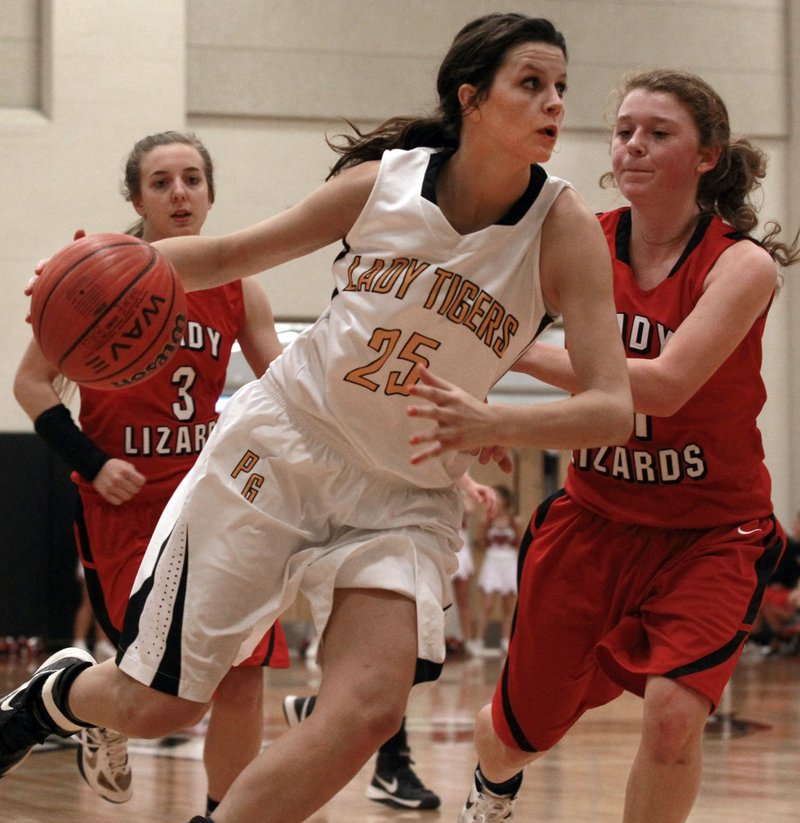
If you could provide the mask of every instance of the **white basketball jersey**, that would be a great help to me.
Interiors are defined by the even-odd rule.
[[[271,365],[269,371],[296,405],[330,424],[378,469],[393,472],[422,487],[445,487],[461,476],[474,457],[454,452],[412,467],[409,437],[428,422],[407,417],[409,379],[414,366],[419,363],[481,400],[549,321],[538,278],[541,226],[556,197],[567,184],[533,165],[529,190],[499,223],[463,236],[453,229],[435,203],[434,180],[447,154],[429,148],[385,151],[371,196],[345,240],[345,247],[332,266],[337,291],[327,311]]]

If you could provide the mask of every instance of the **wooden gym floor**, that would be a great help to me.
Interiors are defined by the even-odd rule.
[[[690,819],[691,823],[779,823],[797,820],[800,809],[800,657],[765,657],[749,646],[728,688],[719,718],[708,726],[705,743],[705,775],[702,792]],[[184,823],[202,811],[206,787],[201,760],[202,737],[196,733],[169,747],[134,740],[131,753],[136,795],[127,805],[112,805],[95,796],[77,775],[74,747],[38,749],[17,771],[0,781],[0,823],[129,823]],[[418,775],[442,797],[442,809],[432,812],[395,811],[363,797],[372,773],[370,761],[351,784],[310,820],[314,823],[365,823],[454,822],[469,789],[473,766],[472,723],[477,710],[488,701],[499,671],[499,659],[448,658],[441,681],[412,696],[408,712],[408,731]],[[528,769],[514,819],[522,823],[602,823],[620,820],[626,776],[638,743],[640,700],[626,695],[614,703],[585,716],[552,752]],[[285,730],[280,702],[285,694],[314,692],[318,672],[295,658],[289,670],[267,673],[265,746]],[[0,694],[25,680],[30,667],[7,662],[0,663]]]

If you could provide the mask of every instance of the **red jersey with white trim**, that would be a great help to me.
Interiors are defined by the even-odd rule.
[[[212,431],[217,419],[216,403],[223,390],[232,347],[245,321],[245,310],[241,280],[220,287],[188,293],[187,327],[179,350],[167,366],[147,380],[127,388],[104,390],[80,387],[81,404],[79,418],[82,429],[98,447],[111,456],[130,461],[148,480],[137,497],[169,496],[194,463]],[[82,493],[97,494],[92,485],[74,474]]]
[[[625,445],[575,451],[565,488],[581,504],[611,520],[670,528],[707,528],[769,516],[772,511],[770,478],[763,461],[764,453],[757,419],[767,396],[760,373],[766,310],[755,322],[737,348],[687,403],[669,418],[635,414],[634,433]],[[736,242],[753,242],[716,217],[703,217],[669,276],[650,291],[640,290],[629,264],[630,208],[622,208],[599,216],[613,257],[615,302],[627,357],[655,359],[700,298],[706,277],[722,252]]]

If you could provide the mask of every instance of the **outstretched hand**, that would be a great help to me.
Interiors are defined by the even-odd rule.
[[[418,367],[417,374],[419,380],[409,388],[409,395],[429,402],[409,406],[407,412],[410,417],[418,417],[433,420],[436,425],[432,428],[414,435],[409,439],[412,446],[423,445],[422,449],[414,453],[411,458],[412,464],[419,464],[446,451],[469,451],[478,455],[482,464],[494,459],[503,471],[510,472],[512,468],[511,460],[503,447],[491,445],[496,437],[496,427],[490,407],[486,404],[477,400],[455,385],[435,376],[423,367]]]

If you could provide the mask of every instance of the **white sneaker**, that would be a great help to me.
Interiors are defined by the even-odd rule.
[[[79,736],[79,745],[77,753],[77,761],[81,775],[94,792],[107,801],[114,803],[127,802],[133,796],[132,783],[132,775],[128,760],[127,737],[113,730],[102,728],[81,729]]]
[[[474,781],[474,785],[458,819],[460,823],[508,823],[513,820],[513,804],[517,794],[497,796],[484,787],[476,774]]]

